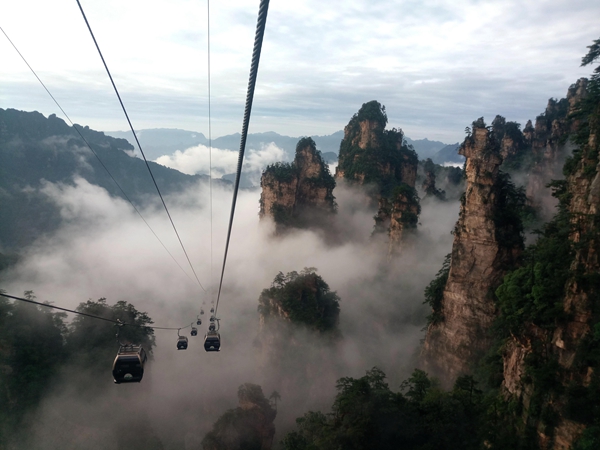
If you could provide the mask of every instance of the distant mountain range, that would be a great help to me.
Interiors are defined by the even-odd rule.
[[[178,150],[182,151],[188,148],[198,145],[208,145],[208,140],[203,133],[178,129],[163,129],[144,129],[137,131],[138,138],[148,159],[154,160],[163,155],[170,155]],[[263,146],[272,143],[284,150],[288,162],[294,159],[296,145],[300,138],[281,135],[275,132],[249,133],[247,141],[247,149],[259,149]],[[338,154],[341,141],[343,137],[343,131],[340,130],[330,135],[318,136],[311,136],[319,149],[330,163],[334,162],[332,154]],[[407,142],[414,147],[420,159],[432,158],[441,150],[449,146],[442,142],[425,139],[415,140],[406,137]],[[236,133],[212,139],[212,146],[216,148],[238,151],[240,143],[240,134]],[[125,139],[131,143],[135,142],[131,131],[109,131],[104,134],[117,138]],[[452,156],[447,150],[445,154]]]
[[[145,129],[136,131],[141,145],[147,158],[154,160],[163,155],[170,155],[178,150],[183,151],[188,148],[199,145],[209,145],[208,139],[203,133],[177,129]],[[300,137],[294,137],[284,136],[274,132],[266,132],[262,133],[252,133],[247,136],[246,149],[259,149],[263,146],[272,143],[284,150],[287,160],[293,160],[295,153],[295,149]],[[340,143],[343,137],[343,132],[339,131],[330,135],[324,136],[312,136],[319,150],[323,152],[331,152],[338,153]],[[212,146],[216,148],[239,151],[241,133],[235,133],[230,135],[223,136],[212,140]],[[135,141],[131,131],[116,131],[114,132],[106,132],[107,135],[128,140],[132,145]]]
[[[456,144],[451,144],[444,147],[435,153],[431,158],[434,163],[442,165],[446,163],[461,164],[465,162],[465,157],[458,154],[459,143],[454,143]]]

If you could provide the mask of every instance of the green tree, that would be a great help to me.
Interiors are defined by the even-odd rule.
[[[306,268],[300,273],[293,271],[286,274],[278,273],[269,289],[264,289],[259,298],[258,310],[267,319],[277,314],[272,308],[273,303],[278,304],[286,313],[292,323],[305,326],[316,331],[338,333],[339,305],[340,300],[336,292],[331,291],[327,283],[317,274],[315,268]]]
[[[64,323],[65,313],[55,313],[51,309],[23,302],[12,302],[0,296],[0,387],[0,445],[3,439],[18,430],[20,422],[26,413],[37,406],[50,387],[67,355],[63,344],[66,328]],[[36,298],[32,291],[25,291],[24,297],[32,301]]]

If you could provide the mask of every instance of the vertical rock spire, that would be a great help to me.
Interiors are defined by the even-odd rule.
[[[441,319],[429,325],[423,351],[424,364],[428,370],[450,383],[458,376],[470,372],[470,365],[487,350],[490,340],[487,332],[497,314],[492,292],[500,283],[508,264],[512,264],[521,252],[522,244],[519,225],[502,219],[503,197],[503,184],[507,183],[507,178],[498,171],[502,162],[501,147],[481,119],[474,123],[472,134],[466,138],[459,151],[466,159],[466,191],[461,201],[460,216],[455,228],[451,264],[441,303],[441,310],[436,312]]]

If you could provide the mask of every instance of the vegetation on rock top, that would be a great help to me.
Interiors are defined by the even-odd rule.
[[[299,273],[295,271],[290,272],[285,275],[281,272],[276,276],[270,288],[263,290],[260,296],[258,310],[264,318],[279,317],[283,314],[291,323],[303,326],[321,332],[337,332],[340,308],[339,303],[340,299],[335,291],[331,291],[327,283],[316,272],[315,268],[305,268]]]

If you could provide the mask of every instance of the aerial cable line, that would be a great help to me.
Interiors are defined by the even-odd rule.
[[[187,260],[192,271],[198,283],[204,292],[206,292],[206,290],[201,283],[192,264],[171,216],[151,169],[129,117],[123,102],[107,65],[95,37],[79,0],[76,0],[85,22],[99,54],[118,99],[123,111],[137,144],[156,189],[169,219]]]
[[[103,317],[78,311],[65,308],[46,303],[37,302],[33,300],[20,297],[14,296],[0,292],[0,296],[15,300],[33,304],[49,308],[67,312],[113,323],[120,326],[130,326],[142,328],[147,328],[157,330],[179,330],[191,327],[191,324],[184,327],[164,327],[141,325],[128,323]]]
[[[212,177],[212,143],[211,120],[211,63],[210,28],[210,0],[207,0],[207,62],[208,84],[208,125],[209,147],[209,198],[210,220],[210,272],[209,289],[212,289],[213,279],[213,210]]]
[[[190,276],[183,268],[171,253],[146,220],[120,185],[103,162],[99,156],[73,122],[65,111],[34,70],[13,42],[2,28],[1,26],[0,29],[13,47],[48,94],[84,142],[110,177],[126,199],[131,205],[136,212],[170,256],[177,265],[182,271],[192,282],[194,281]]]
[[[240,145],[235,182],[234,186],[231,210],[220,280],[214,314],[216,316],[219,303],[226,263],[237,199],[241,175],[242,166],[245,149],[254,93],[256,82],[259,63],[269,4],[269,0],[261,0],[257,22],[256,32],[249,79]]]

